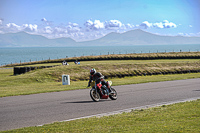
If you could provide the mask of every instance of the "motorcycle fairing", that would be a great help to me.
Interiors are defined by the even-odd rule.
[[[99,83],[95,85],[99,88],[97,89],[101,89],[102,85],[103,84]]]
[[[101,92],[101,99],[107,99],[109,96],[108,90],[106,86],[104,84],[101,88],[101,90],[102,94]],[[105,92],[104,94],[102,91],[106,91]]]
[[[102,94],[101,99],[108,99],[109,95],[103,95]]]

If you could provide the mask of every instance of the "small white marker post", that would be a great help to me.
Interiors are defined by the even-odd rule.
[[[65,85],[70,85],[70,75],[62,75],[62,84]]]

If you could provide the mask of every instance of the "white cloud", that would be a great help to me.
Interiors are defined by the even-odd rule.
[[[8,23],[7,25],[6,23],[5,30],[8,32],[16,32],[20,31],[20,29],[21,27],[14,23]]]
[[[67,34],[67,30],[64,28],[59,27],[55,27],[53,33],[56,34]]]
[[[3,23],[3,20],[0,19],[0,25],[4,24]]]
[[[84,25],[89,28],[92,27],[93,23],[91,20],[87,20]]]
[[[184,33],[178,33],[179,36],[184,36]]]
[[[102,37],[111,32],[117,32],[121,33],[138,28],[145,29],[151,28],[151,29],[155,28],[159,29],[172,28],[176,28],[177,26],[176,24],[167,20],[165,20],[161,22],[156,22],[154,23],[147,21],[142,22],[140,25],[134,25],[129,23],[125,24],[124,24],[120,21],[115,19],[107,21],[94,20],[87,20],[84,24],[84,26],[80,26],[79,24],[70,22],[66,24],[61,24],[57,26],[51,25],[49,25],[50,20],[49,22],[46,18],[42,18],[44,19],[41,19],[41,24],[35,25],[37,24],[25,24],[21,25],[21,26],[14,23],[3,24],[3,20],[0,19],[0,33],[2,33],[17,32],[22,31],[33,34],[42,35],[49,38],[70,37],[75,40],[78,41],[84,41],[96,39]],[[178,35],[188,36],[190,35],[197,36],[197,34],[185,34],[181,33]],[[200,36],[200,32],[198,36]]]
[[[137,28],[133,25],[128,23],[129,24],[124,24],[118,20],[112,20],[101,22],[103,21],[97,20],[93,20],[95,21],[89,20],[87,20],[84,24],[85,28],[83,27],[81,31],[82,32],[84,33],[85,41],[86,39],[90,40],[99,38],[104,36],[109,33],[115,31],[113,32],[117,32],[122,33],[132,29]]]
[[[47,37],[51,36],[51,35],[53,32],[53,28],[49,26],[44,26],[46,27],[43,27],[37,30],[39,31],[35,34],[43,35]]]
[[[121,28],[123,24],[118,20],[109,20],[111,21],[106,22],[108,21],[105,22],[105,27],[108,29],[117,29]]]
[[[137,24],[134,26],[138,28],[141,26]]]
[[[37,30],[38,26],[35,24],[24,24],[21,26],[18,25],[14,23],[10,23],[6,24],[6,25],[1,27],[1,28],[5,33],[14,32],[18,32],[22,31],[29,32],[37,32],[38,28]]]
[[[181,36],[192,37],[200,37],[200,32],[196,33],[179,33],[177,34]]]
[[[73,23],[69,22],[68,25],[70,25],[74,27],[78,27],[80,26],[76,23]]]
[[[104,27],[104,23],[102,22],[99,21],[101,20],[95,20],[93,24],[94,29],[97,30],[105,28]]]
[[[41,21],[47,22],[47,19],[46,18],[42,18]]]
[[[14,23],[9,23],[5,25],[1,25],[0,27],[1,33],[14,33],[22,31],[30,33],[37,33],[38,29],[38,26],[35,24],[24,24],[20,26]]]
[[[17,25],[14,23],[9,23],[5,25],[7,26],[5,27],[10,28],[19,29],[21,27]]]
[[[41,34],[49,38],[54,38],[67,37],[71,37],[71,38],[76,40],[77,38],[77,40],[82,37],[84,33],[81,32],[81,29],[77,23],[72,23],[70,22],[66,25],[59,26],[53,27],[49,26],[45,26],[43,29],[39,30],[39,34]]]
[[[143,21],[145,22],[141,22],[143,23],[139,25],[145,29],[152,27],[152,23],[147,22],[149,21]]]
[[[43,28],[44,33],[50,34],[53,33],[53,29],[49,26],[47,26]]]
[[[135,28],[135,26],[131,24],[130,25],[129,23],[125,25],[126,29],[130,29]]]
[[[37,27],[39,27],[35,24],[23,24],[21,27],[22,30],[28,32],[37,32]]]
[[[142,24],[140,24],[141,28],[147,29],[148,28],[152,28],[153,27],[161,29],[166,28],[176,28],[177,26],[177,25],[173,23],[168,21],[169,20],[165,20],[162,22],[151,23],[147,21],[142,22]]]
[[[168,21],[169,20],[164,20],[163,23],[164,28],[176,28],[177,27],[176,24],[173,23]]]
[[[41,21],[46,25],[52,25],[52,21],[48,21],[46,18],[42,18]]]
[[[68,33],[75,33],[80,32],[80,28],[78,24],[76,23],[72,23],[70,22],[67,27],[66,29]]]
[[[188,26],[191,28],[194,26],[190,25]]]
[[[94,22],[90,21],[92,20],[87,20],[84,25],[86,26],[87,30],[100,30],[105,28],[105,26],[103,22],[100,22],[100,20],[94,20]]]
[[[163,23],[161,22],[157,23],[155,23],[154,22],[153,27],[160,28],[160,29],[164,28]]]

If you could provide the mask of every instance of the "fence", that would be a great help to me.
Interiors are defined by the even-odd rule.
[[[143,51],[139,50],[130,52],[131,51],[122,51],[124,52],[120,51],[116,52],[117,51],[113,52],[110,52],[112,51],[106,52],[106,50],[103,54],[102,52],[97,53],[93,53],[93,52],[92,50],[90,54],[80,54],[79,52],[79,55],[74,55],[73,53],[73,56],[67,56],[63,57],[63,58],[67,57],[65,58],[72,57],[88,56],[108,55],[117,54],[130,54],[145,53],[161,53],[174,52],[199,52],[199,49],[194,50],[196,51],[192,50],[192,51],[189,49],[187,50],[170,50],[172,51],[166,50],[157,50],[153,51],[149,50]],[[51,58],[49,57],[45,59],[43,57],[41,60],[37,59],[36,60],[32,59],[28,59],[20,60],[19,63],[15,61],[13,62],[4,63],[2,64],[1,62],[0,66],[4,66],[12,64],[20,64],[28,62],[34,62],[43,61],[47,61],[53,59],[57,59],[52,57]],[[58,57],[57,58],[58,60]]]

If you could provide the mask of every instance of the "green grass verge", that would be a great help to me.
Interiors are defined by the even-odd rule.
[[[135,70],[141,71],[146,70],[150,70],[154,71],[158,69],[160,70],[187,69],[199,69],[200,65],[199,59],[180,59],[178,60],[133,60],[103,61],[81,62],[81,65],[75,65],[71,62],[69,66],[60,66],[53,68],[49,68],[37,70],[21,75],[13,76],[13,69],[0,69],[0,97],[34,94],[39,93],[79,89],[85,89],[88,81],[82,80],[89,77],[88,71],[93,67],[104,74],[115,73],[125,72]],[[30,127],[8,131],[2,131],[5,132],[31,132],[35,133],[42,132],[40,133],[49,132],[189,132],[193,133],[200,132],[200,100],[195,101],[154,108],[143,110],[137,110],[130,113],[125,113],[106,117],[85,119],[78,120],[67,122],[58,122],[38,127]],[[137,76],[121,78],[117,78],[107,79],[113,81],[113,85],[117,85],[134,84],[152,82],[186,79],[196,78],[200,78],[200,73],[191,73],[189,74],[172,74],[164,75],[142,76]],[[61,82],[57,82],[62,74],[69,74],[75,81],[71,81],[71,86],[63,86]]]
[[[200,100],[190,101],[191,102],[180,103],[169,105],[158,107],[148,109],[134,110],[129,113],[125,113],[97,118],[96,117],[76,120],[67,122],[56,122],[52,124],[48,124],[38,127],[28,127],[20,129],[12,130],[8,131],[4,131],[1,133],[19,133],[23,132],[40,133],[64,133],[62,132],[71,133],[83,133],[87,132],[96,133],[101,133],[116,132],[123,133],[121,132],[134,133],[140,132],[156,133],[182,132],[193,133],[200,133],[200,108],[199,110],[200,104]]]
[[[190,70],[191,71],[195,70],[200,71],[200,59],[174,59],[172,60],[164,59],[162,60],[124,60],[96,61],[83,61],[82,60],[81,65],[76,65],[73,63],[68,63],[71,65],[67,66],[57,66],[52,68],[40,69],[24,74],[26,75],[20,76],[16,76],[20,78],[23,77],[27,79],[29,79],[33,82],[37,82],[56,81],[61,82],[61,76],[62,74],[66,74],[70,75],[72,81],[84,80],[88,80],[89,78],[89,73],[90,69],[94,68],[98,71],[102,73],[105,77],[117,77],[125,75],[144,75],[144,73],[149,74],[154,73],[152,74],[163,73],[177,73],[181,71],[186,71]]]
[[[86,87],[88,83],[88,81],[71,81],[71,84],[69,85],[62,85],[62,83],[60,82],[41,82],[43,83],[37,82],[23,82],[17,83],[14,81],[9,81],[9,85],[8,82],[1,83],[0,90],[0,97],[12,96],[23,95],[35,94],[40,93],[53,92],[71,90],[82,89],[86,89]],[[108,80],[112,80],[113,84],[113,86],[119,85],[134,84],[144,83],[153,82],[165,81],[176,80],[187,79],[196,78],[200,78],[200,73],[192,73],[190,74],[175,74],[171,75],[143,76],[132,77],[118,78],[106,79]]]

